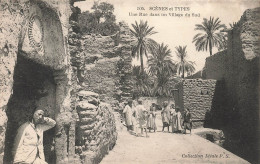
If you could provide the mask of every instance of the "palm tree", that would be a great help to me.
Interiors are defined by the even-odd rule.
[[[176,73],[176,68],[174,63],[172,59],[171,58],[171,51],[172,50],[168,49],[168,45],[164,45],[163,42],[160,46],[159,44],[158,47],[151,52],[153,53],[149,56],[148,60],[148,64],[149,74],[156,77],[155,89],[155,93],[158,95],[162,96],[163,95],[169,95],[170,93],[170,91],[168,87],[167,88],[167,83],[174,73]]]
[[[182,78],[184,78],[185,71],[188,74],[190,74],[194,72],[195,70],[195,66],[194,68],[195,62],[189,61],[186,60],[187,56],[187,54],[186,47],[188,46],[178,46],[180,47],[176,47],[175,46],[176,50],[175,52],[179,60],[180,61],[176,63],[177,71],[177,72],[179,75],[182,74]]]
[[[130,31],[131,33],[135,38],[136,39],[133,44],[132,51],[132,55],[133,57],[137,57],[138,61],[140,58],[141,65],[141,69],[142,73],[144,72],[143,57],[143,55],[148,56],[148,52],[149,52],[158,44],[152,39],[148,37],[158,32],[153,31],[154,27],[149,27],[147,23],[147,20],[146,22],[140,21],[139,25],[135,20],[135,24],[132,24],[133,30],[131,28]]]
[[[140,66],[133,66],[132,71],[134,83],[134,95],[137,96],[153,96],[152,93],[152,86],[153,82],[150,78],[146,71],[142,72]]]
[[[199,51],[203,50],[202,51],[206,50],[206,52],[209,48],[210,53],[210,57],[212,54],[212,49],[213,47],[217,47],[220,48],[225,46],[223,42],[225,40],[225,36],[223,32],[220,32],[220,30],[224,29],[227,27],[223,24],[220,23],[222,22],[218,19],[220,18],[214,19],[214,17],[210,17],[210,19],[209,20],[205,18],[203,20],[202,24],[196,24],[195,30],[203,31],[202,32],[195,35],[192,42],[194,43],[195,41],[196,50]]]

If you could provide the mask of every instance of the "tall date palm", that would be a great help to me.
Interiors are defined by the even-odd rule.
[[[160,46],[159,44],[158,47],[151,52],[153,53],[149,56],[148,60],[148,64],[149,74],[156,77],[155,89],[155,93],[158,95],[162,96],[163,95],[169,95],[169,90],[167,86],[167,84],[170,78],[176,72],[176,68],[174,63],[171,57],[171,50],[167,48],[169,47],[166,45],[164,45],[163,42]]]
[[[196,50],[198,51],[202,51],[206,50],[206,52],[209,48],[210,54],[211,57],[212,53],[212,49],[213,47],[217,47],[220,49],[225,46],[225,36],[223,32],[220,32],[221,30],[226,28],[227,27],[223,24],[220,23],[222,22],[218,19],[220,18],[213,19],[215,18],[211,16],[209,20],[205,18],[203,20],[202,24],[196,24],[194,29],[202,32],[197,34],[194,37],[192,42],[194,43],[195,41]]]
[[[140,59],[141,64],[141,68],[142,74],[144,71],[144,65],[143,58],[144,54],[147,58],[148,57],[148,53],[152,51],[150,50],[155,48],[157,44],[153,39],[152,39],[148,37],[158,32],[153,31],[154,27],[149,27],[147,21],[143,22],[142,19],[139,24],[135,20],[135,24],[132,24],[133,29],[130,29],[131,34],[135,37],[136,40],[134,41],[132,49],[132,55],[133,57],[137,57],[138,61]]]
[[[177,58],[180,60],[176,63],[177,71],[177,72],[179,75],[182,74],[182,78],[184,78],[185,72],[188,74],[193,73],[195,70],[195,66],[194,68],[195,62],[189,61],[186,60],[187,56],[187,54],[186,47],[188,46],[179,46],[174,48],[176,48],[175,54],[176,52]]]

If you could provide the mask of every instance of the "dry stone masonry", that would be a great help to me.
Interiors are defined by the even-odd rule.
[[[82,160],[82,163],[99,163],[103,157],[108,151],[112,149],[116,142],[117,136],[115,124],[115,120],[110,104],[100,103],[99,99],[99,95],[93,92],[81,90],[78,94],[79,101],[77,103],[77,110],[79,118],[77,125],[78,131],[77,129],[76,151],[80,156]]]
[[[129,28],[126,23],[120,21],[120,31],[110,36],[102,36],[98,34],[88,34],[82,36],[72,31],[70,33],[71,38],[69,40],[71,60],[71,63],[73,67],[73,72],[77,74],[77,81],[85,90],[89,90],[98,93],[101,101],[108,102],[111,104],[114,109],[117,108],[118,103],[132,97],[132,68],[131,64],[132,60],[131,55],[131,42],[133,41],[131,37]]]

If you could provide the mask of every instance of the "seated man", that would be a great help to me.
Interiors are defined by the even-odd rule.
[[[14,143],[13,151],[12,151],[14,159],[14,164],[47,164],[45,161],[44,153],[43,148],[43,132],[54,127],[56,123],[55,121],[50,118],[44,117],[44,111],[40,109],[38,109],[34,112],[32,120],[25,123],[19,127]]]

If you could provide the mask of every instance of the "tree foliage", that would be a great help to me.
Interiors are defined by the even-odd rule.
[[[196,34],[194,37],[192,42],[194,43],[195,41],[196,50],[198,51],[202,51],[206,50],[206,52],[209,48],[210,54],[211,57],[212,53],[212,48],[215,47],[216,47],[220,49],[224,48],[226,43],[226,39],[225,34],[220,31],[224,29],[227,27],[223,24],[220,23],[222,22],[218,19],[220,18],[214,19],[214,17],[210,17],[210,19],[209,20],[205,18],[203,20],[202,24],[196,24],[195,30],[201,31],[201,33]]]
[[[115,33],[119,30],[119,26],[116,23],[116,18],[114,14],[113,15],[114,10],[114,6],[113,5],[106,2],[100,2],[102,3],[95,2],[91,9],[93,10],[93,12],[87,11],[84,12],[80,14],[79,18],[79,22],[81,30],[84,33],[93,33],[100,34],[106,36],[111,35]]]
[[[72,31],[77,32],[75,33],[80,33],[80,28],[78,23],[78,19],[81,12],[80,8],[76,7],[71,7],[72,13],[69,19],[71,25]]]
[[[186,47],[188,46],[179,46],[174,48],[176,48],[176,51],[175,52],[179,60],[176,64],[177,69],[177,73],[182,75],[182,77],[183,79],[186,72],[188,76],[190,74],[193,73],[194,73],[195,69],[194,64],[195,66],[195,62],[189,61],[187,61],[187,54]]]
[[[149,76],[147,72],[146,71],[142,71],[140,66],[134,66],[132,71],[134,83],[134,89],[133,94],[134,92],[134,97],[145,96],[154,96],[153,90],[154,82],[153,77]]]
[[[156,79],[154,87],[154,91],[155,95],[162,96],[167,96],[171,94],[169,88],[168,84],[169,80],[176,72],[176,68],[171,55],[171,51],[172,50],[168,49],[168,45],[164,45],[163,42],[160,46],[159,44],[156,49],[153,49],[152,53],[153,54],[149,56],[148,60],[148,64],[149,74],[156,77]]]
[[[140,59],[141,65],[141,71],[144,72],[143,56],[144,54],[147,58],[148,56],[148,52],[149,52],[157,46],[157,43],[152,39],[148,37],[158,32],[153,31],[154,27],[149,27],[147,22],[148,21],[144,22],[141,20],[139,24],[135,21],[135,24],[132,24],[132,28],[134,29],[130,29],[131,34],[134,36],[135,40],[132,47],[132,55],[133,57],[137,57],[137,59]]]

